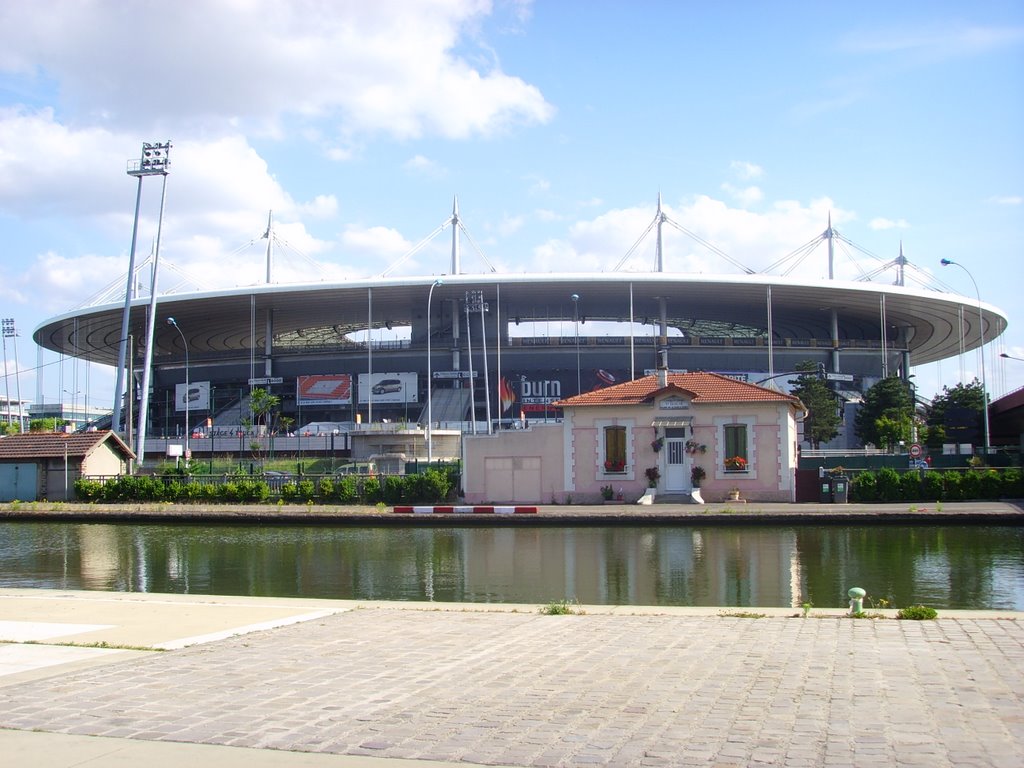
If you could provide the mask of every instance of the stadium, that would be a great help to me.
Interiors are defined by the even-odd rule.
[[[126,405],[145,400],[144,436],[234,434],[247,419],[249,390],[259,386],[280,397],[280,414],[295,431],[381,422],[425,424],[429,415],[435,426],[465,429],[470,425],[518,426],[523,420],[558,418],[550,404],[564,397],[642,375],[663,364],[673,371],[712,371],[754,382],[782,382],[802,361],[813,361],[848,402],[883,376],[909,376],[912,366],[943,360],[979,347],[1005,331],[1007,319],[999,309],[936,287],[936,280],[900,256],[855,280],[805,280],[791,275],[819,244],[827,244],[830,276],[836,246],[854,245],[829,225],[824,233],[761,273],[753,271],[701,240],[736,269],[737,274],[681,274],[663,269],[662,226],[671,225],[696,238],[659,211],[645,235],[657,231],[656,267],[648,272],[464,273],[460,256],[460,223],[456,207],[451,218],[452,254],[446,275],[388,276],[329,283],[277,284],[270,282],[272,227],[267,229],[267,283],[249,287],[110,301],[51,318],[34,331],[34,341],[48,350],[117,368],[123,321],[127,318],[129,347],[124,375],[136,392]],[[147,378],[147,316],[155,315]]]

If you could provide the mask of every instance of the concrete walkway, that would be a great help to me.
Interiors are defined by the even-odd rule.
[[[373,604],[338,601],[0,590],[0,641],[0,650],[0,763],[58,768],[77,766],[345,766],[426,768],[436,765],[579,766],[775,765],[794,766],[1020,766],[1024,758],[1024,614],[944,612],[938,621],[857,620],[816,613],[806,620],[786,609],[758,610],[765,618],[748,618],[730,609],[661,609],[586,607],[584,615],[542,616],[536,606]],[[3,667],[5,652],[41,649],[35,665]],[[64,651],[97,655],[61,660]]]

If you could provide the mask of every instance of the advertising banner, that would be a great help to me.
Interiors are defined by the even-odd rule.
[[[330,375],[308,375],[298,376],[296,382],[296,397],[298,406],[313,406],[348,405],[352,404],[352,374],[332,374]]]
[[[505,419],[543,416],[552,417],[560,416],[561,410],[550,405],[554,402],[576,395],[578,383],[581,392],[590,392],[628,380],[628,371],[617,369],[603,369],[587,368],[579,370],[578,381],[576,370],[528,371],[504,373],[498,385],[499,391],[500,417]]]
[[[358,374],[358,403],[363,404],[370,402],[371,395],[373,404],[391,404],[414,403],[418,402],[418,374],[414,372],[404,372],[400,373],[375,373],[371,375],[365,374]]]
[[[191,411],[207,411],[210,407],[210,381],[191,382],[187,385],[175,384],[175,412]]]

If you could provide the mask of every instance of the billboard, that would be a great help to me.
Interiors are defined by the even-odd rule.
[[[401,373],[388,373],[358,374],[358,403],[363,404],[370,402],[371,396],[373,404],[389,404],[418,403],[418,374],[414,372],[405,372]]]
[[[296,380],[296,400],[298,406],[315,406],[348,405],[352,404],[352,374],[333,374],[331,375],[310,375],[298,376]]]
[[[175,384],[175,412],[196,411],[207,411],[210,407],[210,381],[191,382],[187,385]]]
[[[498,385],[500,418],[518,418],[522,416],[553,416],[560,415],[560,409],[551,407],[551,403],[576,395],[578,383],[582,392],[589,392],[629,380],[628,370],[584,368],[579,371],[577,381],[577,371],[562,369],[551,371],[523,371],[503,374]]]

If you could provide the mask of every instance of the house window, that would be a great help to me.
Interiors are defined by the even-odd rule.
[[[747,439],[748,433],[747,424],[728,424],[723,427],[724,455],[725,468],[727,472],[745,472],[748,468],[749,457]]]
[[[604,445],[604,468],[606,472],[620,473],[626,470],[626,426],[606,426],[603,431]]]

